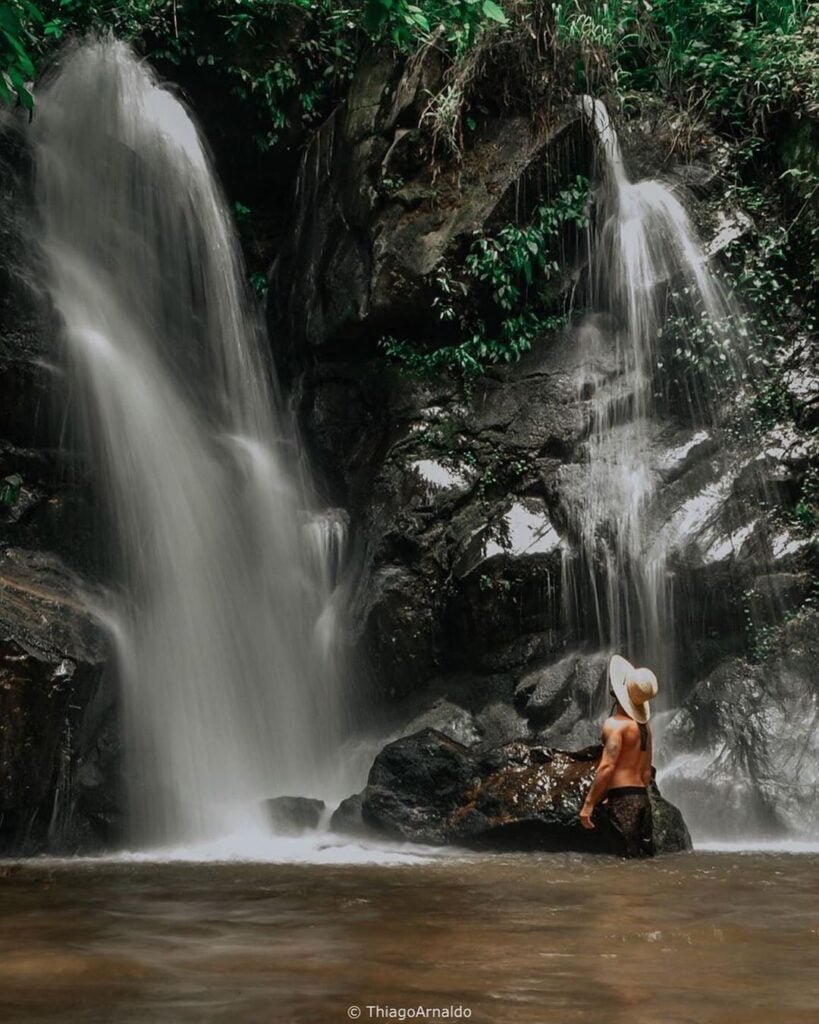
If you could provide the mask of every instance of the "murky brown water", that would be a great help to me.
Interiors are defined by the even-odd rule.
[[[395,866],[123,864],[25,865],[0,867],[0,1020],[35,1022],[231,1022],[333,1022],[392,1019],[367,1007],[468,1007],[473,1022],[690,1024],[814,1024],[819,1018],[817,855],[699,854],[639,863],[537,855]],[[348,1006],[360,1007],[360,1017],[348,1016]]]

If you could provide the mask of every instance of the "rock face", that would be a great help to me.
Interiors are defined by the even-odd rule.
[[[81,580],[53,556],[6,548],[0,555],[0,852],[32,852],[44,849],[72,851],[108,845],[119,837],[122,810],[120,750],[114,697],[103,670],[109,652],[103,636],[84,608]]]
[[[1,854],[98,849],[118,840],[122,815],[121,756],[116,719],[116,695],[104,668],[110,653],[102,633],[86,609],[86,595],[94,590],[107,556],[94,531],[94,509],[81,465],[66,446],[57,412],[64,382],[54,367],[55,325],[26,282],[31,276],[30,251],[20,236],[17,216],[27,200],[17,181],[25,156],[14,132],[4,130],[0,125],[0,477],[0,850]]]
[[[519,116],[489,119],[475,134],[460,166],[434,166],[429,135],[419,129],[432,94],[444,85],[440,55],[431,47],[421,59],[404,63],[383,52],[363,58],[343,106],[319,129],[307,150],[296,187],[296,226],[273,268],[274,288],[271,313],[274,335],[290,348],[279,356],[293,369],[316,349],[331,345],[338,353],[362,343],[372,349],[372,322],[386,332],[409,323],[416,334],[440,325],[432,304],[431,277],[441,260],[469,240],[473,232],[513,211],[515,204],[536,199],[542,182],[526,197],[515,191],[531,175],[542,175],[545,158],[554,156],[579,116],[573,103],[544,113],[545,126]]]
[[[669,724],[664,738],[667,762],[660,774],[664,790],[681,804],[694,830],[710,837],[730,838],[738,834],[812,836],[819,832],[819,812],[815,797],[819,783],[819,612],[808,609],[788,622],[767,654],[755,665],[742,658],[727,659],[699,684]]]
[[[363,794],[358,793],[346,798],[340,803],[331,816],[329,824],[331,831],[345,834],[358,835],[365,835],[370,833],[371,829],[364,823],[362,815]]]
[[[374,762],[362,800],[362,820],[394,837],[428,843],[450,843],[480,848],[531,849],[621,854],[621,847],[602,807],[595,812],[596,829],[584,830],[577,817],[600,755],[599,746],[569,753],[522,740],[482,752],[471,750],[433,730],[424,730],[386,746]],[[662,798],[654,785],[649,792],[655,821],[655,843],[659,854],[691,849],[691,841],[680,811]]]
[[[573,468],[582,466],[589,410],[576,394],[577,356],[558,339],[546,340],[513,370],[498,370],[479,384],[470,406],[446,384],[396,385],[399,393],[413,392],[414,402],[392,407],[392,436],[372,483],[369,502],[353,510],[353,524],[363,541],[356,619],[374,676],[388,685],[387,698],[405,697],[422,680],[464,670],[483,677],[500,671],[526,674],[561,671],[560,662],[574,650],[600,660],[588,647],[598,639],[594,607],[567,608],[566,566],[573,542],[565,495]],[[762,518],[751,481],[762,479],[764,488],[793,491],[805,469],[803,446],[785,444],[773,430],[760,449],[738,450],[729,473],[706,432],[669,421],[655,439],[654,462],[661,485],[646,515],[649,530],[669,544],[679,656],[673,672],[684,689],[696,683],[723,657],[743,650],[749,614],[758,630],[773,626],[784,608],[798,606],[810,590],[809,537],[784,521],[774,529]],[[546,723],[549,689],[542,686],[527,707],[521,694],[521,709]],[[571,690],[578,697],[589,688],[585,676]],[[568,735],[574,722],[566,717],[559,738]]]
[[[432,170],[418,115],[441,70],[433,63],[404,69],[375,60],[358,75],[349,102],[320,132],[308,153],[296,197],[293,241],[279,260],[272,280],[270,322],[294,391],[304,437],[333,502],[350,512],[357,585],[351,606],[354,644],[365,676],[360,707],[393,707],[389,736],[438,714],[444,734],[486,747],[518,738],[573,750],[595,742],[608,700],[599,675],[608,655],[605,624],[593,600],[577,600],[573,584],[586,570],[578,556],[577,492],[586,471],[596,387],[616,396],[621,372],[605,345],[591,374],[571,333],[546,332],[516,365],[492,368],[466,386],[445,376],[413,381],[390,369],[379,349],[379,338],[391,333],[432,343],[451,340],[433,307],[435,261],[462,261],[472,231],[492,229],[514,216],[513,196],[536,202],[552,173],[589,173],[592,153],[572,110],[555,110],[536,128],[513,118],[489,116],[458,162]],[[669,396],[641,444],[652,491],[641,511],[648,550],[655,541],[668,555],[664,577],[674,614],[673,704],[684,704],[722,664],[744,657],[751,636],[766,636],[806,600],[811,587],[810,537],[795,513],[800,489],[817,451],[808,431],[815,418],[815,351],[806,337],[783,356],[783,382],[804,413],[792,427],[774,426],[757,438],[704,426],[679,397]],[[727,165],[725,148],[703,146],[686,166],[658,167],[663,146],[639,123],[623,139],[628,164],[645,176],[673,175],[706,201],[691,213],[712,256],[754,225],[742,211],[714,211]],[[568,299],[583,272],[568,259],[554,288]],[[670,749],[694,754],[682,729]]]

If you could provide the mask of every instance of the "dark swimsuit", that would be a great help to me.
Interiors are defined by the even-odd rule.
[[[611,788],[606,792],[606,810],[608,819],[614,831],[615,843],[622,855],[628,858],[650,857],[654,855],[653,826],[651,807],[646,786],[623,786]],[[648,727],[644,724],[638,723],[640,729],[641,751],[646,751],[648,743]]]

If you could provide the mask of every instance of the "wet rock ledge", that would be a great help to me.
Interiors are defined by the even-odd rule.
[[[431,844],[453,844],[485,849],[530,849],[620,854],[622,850],[602,808],[595,810],[595,830],[582,829],[577,814],[593,778],[601,747],[594,746],[575,751],[565,751],[521,740],[483,751],[457,743],[434,729],[425,729],[387,745],[376,758],[360,801],[362,823],[395,838]],[[655,784],[650,790],[657,853],[690,851],[691,839],[680,811],[661,796]]]
[[[114,689],[104,670],[109,654],[107,639],[86,608],[87,585],[54,554],[0,547],[0,856],[47,852],[76,853],[108,847],[119,840],[122,816],[121,757],[117,704]]]

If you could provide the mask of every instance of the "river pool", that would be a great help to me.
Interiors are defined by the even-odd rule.
[[[0,866],[0,1021],[108,1024],[199,1022],[331,1022],[402,1019],[401,1010],[413,1009],[416,1018],[543,1024],[814,1024],[819,1018],[819,854],[715,851],[673,856],[637,863],[569,855],[441,856],[382,855],[382,863],[152,862],[146,859],[6,862]]]

